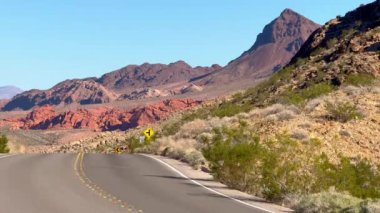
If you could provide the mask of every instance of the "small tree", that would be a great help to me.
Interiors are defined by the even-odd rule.
[[[9,153],[10,150],[9,149],[7,145],[8,145],[8,140],[6,136],[4,135],[3,134],[0,138],[0,153]]]

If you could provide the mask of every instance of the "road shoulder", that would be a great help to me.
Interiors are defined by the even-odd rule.
[[[254,208],[268,212],[292,212],[292,210],[266,201],[264,199],[256,197],[240,191],[228,188],[227,186],[214,180],[212,176],[208,173],[199,170],[195,170],[187,164],[183,162],[173,159],[162,156],[147,154],[139,154],[151,158],[159,162],[183,177],[188,179],[196,185],[199,185],[207,190],[224,197],[227,197],[231,199],[244,205],[250,206]]]

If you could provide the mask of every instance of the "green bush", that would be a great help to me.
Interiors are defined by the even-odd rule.
[[[363,200],[352,196],[346,193],[342,193],[338,192],[332,188],[327,191],[325,191],[313,194],[303,195],[300,199],[295,202],[291,203],[291,208],[295,210],[295,212],[311,212],[316,213],[337,212],[362,212],[360,211],[348,211],[346,210],[360,209],[360,206]]]
[[[281,201],[288,195],[306,195],[318,193],[334,188],[340,193],[347,192],[351,195],[363,199],[380,197],[380,175],[376,165],[372,165],[369,161],[359,159],[351,162],[348,158],[341,157],[339,162],[335,164],[331,163],[326,154],[319,155],[316,151],[321,144],[319,140],[313,139],[307,142],[299,142],[292,139],[286,135],[280,135],[274,140],[261,141],[247,126],[242,125],[238,128],[229,128],[225,127],[214,130],[214,134],[213,138],[204,141],[205,147],[202,151],[205,158],[209,163],[212,174],[220,181],[231,187],[257,195],[262,196],[273,201]],[[331,203],[327,203],[328,208],[331,208],[330,204],[334,206],[335,201],[331,201]],[[341,207],[337,206],[335,207],[341,210]]]
[[[359,74],[353,74],[349,75],[345,81],[345,84],[357,86],[363,86],[370,85],[374,83],[375,78],[374,76],[370,74],[361,73]]]
[[[289,136],[283,135],[278,136],[276,140],[270,141],[260,142],[260,139],[245,126],[241,126],[240,128],[232,129],[226,127],[214,130],[214,137],[207,144],[206,148],[203,149],[203,154],[210,164],[211,171],[216,178],[231,187],[261,196],[271,200],[281,200],[286,194],[293,193],[300,193],[309,189],[311,184],[309,173],[302,172],[302,165],[306,160],[299,156],[294,156],[294,152],[301,150],[299,143],[289,138]],[[311,140],[308,144],[313,147],[318,144]],[[304,151],[309,149],[301,149]]]
[[[326,50],[324,48],[320,47],[317,48],[310,53],[311,56],[317,56],[324,52]]]
[[[282,99],[282,101],[286,103],[287,104],[300,105],[304,103],[309,100],[316,98],[329,93],[333,91],[334,89],[335,88],[331,85],[327,83],[318,83],[320,84],[315,84],[305,89],[296,91],[289,91],[284,93]]]
[[[229,102],[223,102],[217,107],[211,110],[211,115],[214,116],[222,118],[223,117],[231,117],[239,113],[248,111],[252,108],[248,103],[244,104],[241,104]]]
[[[342,122],[347,122],[354,119],[358,119],[362,117],[362,116],[359,112],[356,105],[352,104],[349,102],[338,102],[334,104],[327,101],[326,105],[326,109],[328,112],[328,118],[334,120]]]
[[[140,152],[141,150],[142,149],[147,147],[152,144],[150,142],[156,140],[156,136],[151,137],[153,138],[147,139],[145,136],[144,141],[140,141],[139,138],[135,137],[132,137],[128,139],[126,144],[128,149],[129,153],[133,153],[132,154],[139,150]]]
[[[360,159],[351,162],[348,158],[341,156],[340,163],[336,165],[330,162],[327,156],[324,154],[316,161],[315,168],[317,181],[314,186],[314,190],[318,192],[329,189],[331,187],[335,187],[338,191],[343,192],[348,192],[352,195],[359,198],[380,198],[380,174],[378,170],[376,165],[372,165],[369,161]]]
[[[0,138],[0,153],[9,153],[10,149],[9,151],[8,144],[8,140],[6,136],[4,135],[3,134]]]

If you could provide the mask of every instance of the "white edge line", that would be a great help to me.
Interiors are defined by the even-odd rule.
[[[13,154],[9,155],[0,155],[0,159],[13,156],[15,155]]]
[[[275,213],[275,212],[265,209],[261,207],[256,206],[243,201],[229,196],[217,191],[210,188],[188,177],[181,172],[177,170],[177,169],[165,162],[160,159],[154,157],[149,155],[143,154],[138,154],[143,156],[148,157],[157,161],[166,166],[184,178],[205,189],[214,193],[230,199],[237,202],[247,206],[261,210],[267,212],[271,213]]]

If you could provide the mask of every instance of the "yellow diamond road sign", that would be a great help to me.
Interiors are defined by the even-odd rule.
[[[149,139],[154,135],[154,132],[152,128],[148,128],[144,131],[144,135]]]

